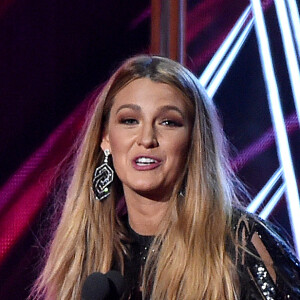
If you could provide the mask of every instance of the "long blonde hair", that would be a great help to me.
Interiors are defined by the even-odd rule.
[[[80,299],[82,284],[90,273],[97,271],[106,273],[111,268],[113,261],[118,261],[123,272],[124,255],[127,251],[123,243],[126,232],[115,209],[122,194],[121,182],[117,179],[113,184],[111,195],[102,202],[96,201],[91,190],[93,173],[96,167],[104,158],[100,147],[102,130],[109,118],[109,114],[115,95],[126,85],[136,79],[146,77],[154,81],[168,84],[180,90],[193,107],[193,128],[186,168],[179,177],[171,197],[167,217],[152,244],[153,250],[147,260],[143,277],[143,295],[155,299],[211,299],[237,299],[238,291],[238,284],[236,280],[236,270],[226,248],[226,243],[230,240],[232,203],[236,198],[233,186],[234,176],[228,166],[225,142],[214,105],[198,82],[194,75],[181,65],[166,58],[142,55],[129,59],[116,71],[101,92],[96,95],[90,116],[86,124],[74,166],[74,170],[63,210],[61,219],[53,238],[46,264],[33,289],[33,299],[43,296],[47,299]],[[185,196],[178,196],[183,188]]]

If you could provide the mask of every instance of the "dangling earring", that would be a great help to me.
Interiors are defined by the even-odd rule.
[[[179,196],[184,197],[185,197],[185,190],[183,187],[179,192]]]
[[[186,176],[185,176],[182,183],[179,193],[179,196],[184,197],[185,197],[186,193]]]
[[[106,148],[104,151],[105,159],[104,157],[104,162],[98,167],[96,169],[94,173],[93,180],[93,189],[95,196],[97,200],[101,201],[108,197],[110,193],[108,186],[113,182],[114,172],[110,166],[108,164],[108,156],[110,155],[110,151]]]

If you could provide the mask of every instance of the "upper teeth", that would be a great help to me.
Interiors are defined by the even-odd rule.
[[[137,159],[136,162],[136,163],[147,164],[153,163],[157,162],[157,161],[151,158],[143,157],[141,157]]]

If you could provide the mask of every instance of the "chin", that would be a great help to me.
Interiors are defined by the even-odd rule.
[[[132,185],[128,185],[134,189],[138,190],[142,190],[149,191],[161,188],[162,186],[160,182],[154,182],[148,179],[145,180],[144,178],[136,178],[133,182],[132,180]]]
[[[140,194],[148,194],[157,193],[161,193],[162,189],[161,186],[154,186],[140,185],[136,185],[131,189]]]
[[[161,189],[158,187],[152,187],[142,186],[138,186],[133,189],[134,190],[139,193],[154,193],[159,191]]]

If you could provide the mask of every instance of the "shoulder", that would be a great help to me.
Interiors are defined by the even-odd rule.
[[[288,255],[292,262],[299,266],[299,263],[285,234],[282,229],[276,226],[272,223],[266,220],[264,220],[253,214],[243,210],[234,208],[233,213],[232,222],[232,226],[236,239],[237,237],[241,243],[244,239],[244,243],[248,244],[251,243],[256,236],[260,239],[272,256],[275,256],[277,261],[280,258],[284,259]]]
[[[300,299],[300,267],[299,262],[293,252],[281,229],[269,222],[261,219],[257,216],[239,209],[233,209],[232,225],[235,242],[235,260],[242,278],[245,280],[254,281],[256,286],[262,294],[265,290],[269,290],[269,295],[280,295],[285,299],[290,295],[291,299]]]

